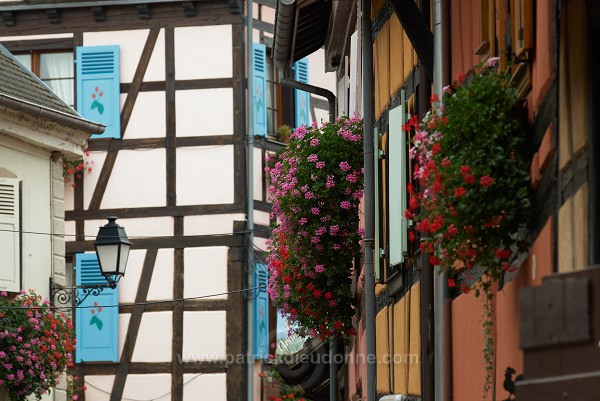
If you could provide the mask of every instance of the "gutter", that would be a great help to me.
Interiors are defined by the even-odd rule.
[[[277,5],[275,24],[275,33],[273,43],[273,58],[277,66],[280,71],[288,71],[291,66],[291,51],[294,40],[294,36],[296,25],[296,0],[278,0]]]
[[[32,117],[41,119],[61,125],[70,128],[83,131],[89,134],[99,134],[103,133],[105,129],[105,125],[93,122],[77,116],[72,115],[45,107],[23,100],[15,98],[5,94],[0,94],[0,106],[25,114]]]

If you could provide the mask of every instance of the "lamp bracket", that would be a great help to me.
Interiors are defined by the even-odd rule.
[[[97,284],[89,285],[67,286],[63,286],[56,283],[50,277],[50,301],[52,306],[56,309],[62,311],[68,311],[75,307],[80,306],[87,297],[91,295],[94,296],[98,296],[106,288],[110,288],[111,284]]]

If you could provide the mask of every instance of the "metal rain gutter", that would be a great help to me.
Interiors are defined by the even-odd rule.
[[[296,0],[278,0],[277,7],[275,25],[275,32],[273,44],[273,57],[277,66],[280,71],[286,71],[291,66],[290,59],[296,23]]]
[[[32,117],[43,119],[47,121],[56,123],[60,125],[82,131],[91,134],[99,134],[103,133],[105,129],[105,125],[93,122],[77,116],[69,115],[65,113],[45,107],[23,100],[15,98],[5,94],[0,94],[0,106],[25,114]]]

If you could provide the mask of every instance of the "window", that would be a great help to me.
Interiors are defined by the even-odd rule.
[[[15,58],[36,75],[56,94],[64,101],[72,107],[75,105],[74,96],[74,63],[73,52],[47,52],[33,51],[26,54],[15,54]]]

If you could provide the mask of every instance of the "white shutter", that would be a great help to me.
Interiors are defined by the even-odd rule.
[[[7,291],[16,292],[20,291],[20,225],[19,182],[17,179],[0,177],[0,284],[0,291]]]

